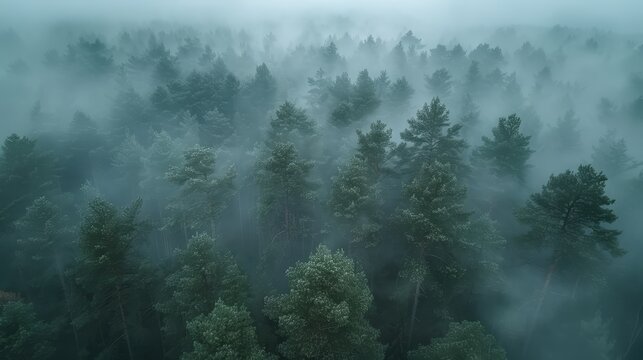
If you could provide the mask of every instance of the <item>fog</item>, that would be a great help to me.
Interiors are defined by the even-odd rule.
[[[643,6],[635,1],[396,1],[102,1],[0,1],[0,359],[564,359],[642,359],[643,225]]]

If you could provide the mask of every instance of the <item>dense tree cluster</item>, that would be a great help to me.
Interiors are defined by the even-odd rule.
[[[209,32],[172,28],[123,30],[118,35],[80,36],[52,42],[37,60],[0,35],[0,66],[9,53],[27,63],[14,63],[0,79],[0,117],[25,124],[4,134],[0,157],[0,359],[255,359],[573,359],[640,358],[643,353],[642,325],[636,319],[643,296],[637,271],[615,273],[613,264],[639,241],[643,194],[640,147],[628,137],[643,127],[643,86],[638,74],[643,51],[631,48],[632,38],[622,39],[612,33],[596,34],[560,27],[539,30],[537,37],[502,28],[475,46],[428,44],[411,30],[393,38],[334,36],[287,47],[271,32],[258,48],[250,34],[221,28]],[[565,73],[580,55],[592,59],[586,63],[623,67],[632,71],[630,84],[597,88],[591,76],[578,79]],[[36,95],[25,85],[43,75]],[[629,54],[614,60],[611,48]]]

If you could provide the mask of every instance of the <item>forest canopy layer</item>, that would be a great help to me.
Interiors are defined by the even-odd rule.
[[[84,18],[0,26],[0,357],[4,359],[254,359],[494,359],[639,359],[643,357],[642,225],[643,198],[643,34],[584,26],[450,26],[440,31],[419,24],[353,22],[350,15],[318,17],[309,14],[290,26],[246,18],[243,24],[160,21],[95,22]]]

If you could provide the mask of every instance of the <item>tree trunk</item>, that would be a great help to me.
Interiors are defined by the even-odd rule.
[[[133,356],[129,334],[126,322],[121,296],[120,287],[116,287],[117,294],[117,298],[123,329],[125,339],[128,351],[129,359],[133,360]]]
[[[77,329],[73,321],[73,317],[71,304],[66,286],[62,269],[62,265],[60,263],[60,259],[57,253],[54,257],[57,275],[58,276],[62,292],[63,292],[66,306],[72,330],[74,336],[76,351],[76,355],[79,360],[80,358],[80,349],[78,333]]]
[[[559,258],[556,258],[550,265],[546,276],[544,284],[539,297],[538,301],[528,332],[524,345],[523,350],[523,354],[527,354],[527,353],[533,333],[537,324],[538,319],[551,282],[551,280],[558,266]]]
[[[410,321],[408,340],[408,343],[409,349],[411,344],[413,333],[414,328],[414,324],[416,316],[417,308],[419,300],[420,290],[421,281],[417,281],[415,289],[414,299]]]

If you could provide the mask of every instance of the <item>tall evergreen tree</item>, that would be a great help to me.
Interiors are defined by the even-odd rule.
[[[451,77],[447,69],[443,68],[435,71],[430,77],[427,75],[425,76],[425,80],[427,88],[431,91],[433,95],[444,98],[450,95],[452,86],[451,81]]]
[[[4,359],[26,359],[41,360],[50,359],[54,353],[55,349],[52,341],[54,333],[54,329],[49,325],[38,319],[32,304],[27,303],[17,300],[12,300],[6,301],[0,298],[0,357]]]
[[[463,240],[465,231],[469,225],[469,214],[464,208],[466,189],[459,184],[449,165],[437,162],[433,162],[422,166],[418,174],[406,188],[406,195],[409,202],[409,206],[398,213],[398,220],[414,256],[413,263],[425,268],[422,272],[427,274],[430,280],[439,284],[444,292],[448,292],[454,281],[462,276],[464,269],[457,257],[458,250],[467,246]],[[415,315],[419,300],[420,288],[425,280],[425,276],[415,276],[415,288],[412,313],[408,338],[412,340]]]
[[[549,289],[554,274],[563,272],[578,280],[582,275],[594,276],[598,267],[606,260],[606,254],[615,257],[625,254],[618,244],[619,231],[604,226],[613,223],[617,218],[610,206],[615,202],[605,194],[606,176],[589,165],[580,165],[576,172],[569,170],[557,175],[552,175],[539,193],[532,194],[524,207],[517,212],[518,219],[530,229],[524,237],[525,242],[550,250],[549,263],[544,284],[539,296],[534,313],[534,322],[531,326],[525,342],[525,350],[529,345],[530,337]]]
[[[358,120],[372,113],[379,105],[381,101],[377,96],[375,84],[366,69],[360,72],[357,78],[352,95],[351,101],[354,119]]]
[[[279,236],[288,241],[295,239],[302,229],[301,219],[305,217],[308,204],[313,196],[312,185],[308,179],[309,174],[313,166],[312,162],[300,159],[293,144],[289,143],[276,143],[271,149],[268,158],[260,162],[257,180],[261,189],[260,214],[268,226],[270,237]]]
[[[215,237],[215,225],[219,215],[226,208],[234,190],[234,180],[236,173],[233,168],[229,168],[227,172],[221,177],[214,177],[215,165],[215,157],[211,148],[197,146],[184,153],[183,165],[171,168],[167,174],[167,178],[172,182],[182,187],[181,196],[170,206],[175,215],[171,222],[182,225],[187,242],[187,227],[203,231],[208,230]]]
[[[494,336],[489,334],[479,322],[462,321],[458,323],[450,323],[448,333],[443,337],[433,339],[430,345],[421,347],[409,353],[408,360],[430,360],[434,359],[467,360],[473,359],[480,360],[507,360],[506,352],[498,345]]]
[[[215,240],[206,234],[198,234],[190,239],[186,249],[177,251],[177,262],[174,270],[166,277],[162,300],[157,304],[157,308],[165,315],[164,330],[167,340],[181,342],[185,328],[185,323],[192,320],[201,315],[208,315],[214,308],[218,300],[230,305],[243,304],[246,297],[245,278],[229,254],[222,253],[215,248]],[[176,349],[182,349],[179,345]]]
[[[214,308],[210,313],[196,317],[187,323],[188,334],[192,342],[193,350],[184,354],[180,359],[184,360],[266,360],[275,358],[266,353],[258,344],[253,324],[248,312],[243,305],[229,305],[220,300],[214,304]]]
[[[450,125],[449,118],[449,112],[444,104],[440,102],[439,98],[433,98],[430,105],[425,103],[421,109],[417,111],[416,116],[408,120],[408,128],[401,133],[401,139],[411,144],[408,154],[407,162],[408,162],[412,171],[417,171],[421,167],[423,163],[430,163],[436,161],[452,166],[455,171],[462,172],[465,167],[460,156],[466,147],[466,142],[459,137],[459,133],[461,129],[461,124]]]
[[[501,176],[513,176],[520,180],[524,179],[525,173],[528,166],[526,163],[533,151],[529,147],[530,136],[523,135],[520,131],[521,119],[513,113],[507,118],[500,118],[497,126],[492,129],[493,139],[483,136],[482,138],[483,144],[476,151],[474,155],[485,161],[489,161],[495,173]]]
[[[315,124],[313,120],[309,119],[304,109],[299,108],[289,101],[285,101],[276,111],[275,114],[270,123],[271,127],[269,136],[271,141],[276,142],[292,141],[291,136],[292,133],[296,132],[300,135],[304,136],[313,134],[315,130]]]
[[[324,246],[319,246],[306,263],[301,261],[287,271],[290,290],[285,294],[267,298],[265,311],[269,318],[275,321],[284,340],[279,346],[279,351],[288,359],[383,359],[383,346],[377,342],[378,333],[368,322],[365,317],[372,300],[364,274],[356,271],[352,260],[346,257],[341,251],[334,253]]]
[[[112,205],[100,198],[90,202],[87,214],[81,225],[79,244],[81,252],[75,276],[82,290],[90,301],[88,312],[77,315],[76,323],[84,323],[90,329],[97,329],[99,333],[107,334],[110,338],[102,340],[102,356],[114,355],[133,359],[135,342],[132,336],[132,325],[128,319],[135,318],[127,304],[138,283],[137,264],[134,255],[135,242],[142,226],[137,217],[142,202],[138,201],[121,213]],[[111,345],[112,342],[120,344],[122,339],[126,349]]]

